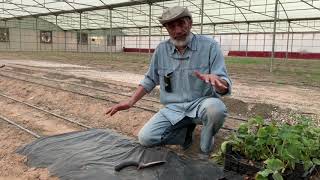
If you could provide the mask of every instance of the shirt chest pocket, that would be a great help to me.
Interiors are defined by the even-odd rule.
[[[188,83],[190,86],[191,91],[194,91],[199,93],[202,94],[201,92],[210,88],[210,85],[209,85],[202,80],[197,77],[194,72],[196,72],[196,71],[202,74],[210,74],[210,69],[208,65],[201,65],[203,66],[192,67],[188,68],[187,71],[187,77]]]
[[[176,85],[175,86],[176,74],[173,69],[160,69],[158,70],[159,78],[160,89],[170,93],[171,92],[175,89]]]
[[[194,73],[192,72],[197,71],[202,74],[210,74],[211,70],[210,72],[210,68],[208,64],[202,64],[198,65],[192,65],[188,68],[189,72],[190,73]]]

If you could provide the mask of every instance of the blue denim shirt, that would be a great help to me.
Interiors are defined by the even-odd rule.
[[[199,35],[193,35],[191,41],[187,44],[187,48],[183,54],[180,54],[173,44],[168,40],[161,42],[156,49],[152,57],[148,72],[145,74],[145,78],[141,81],[140,85],[142,85],[146,91],[150,92],[155,86],[160,84],[160,102],[166,106],[159,111],[174,125],[186,116],[193,118],[196,117],[198,107],[202,100],[209,97],[220,97],[221,95],[215,91],[214,87],[197,78],[194,74],[194,71],[198,71],[201,73],[214,74],[227,81],[229,85],[228,94],[231,94],[231,81],[228,76],[226,69],[223,55],[218,44],[215,40]],[[165,91],[165,87],[164,76],[170,74],[171,78],[172,93]]]

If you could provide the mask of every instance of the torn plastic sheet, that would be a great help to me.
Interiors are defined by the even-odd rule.
[[[222,179],[224,176],[223,169],[219,166],[207,161],[196,160],[179,156],[173,152],[163,147],[146,148],[141,146],[135,141],[129,138],[119,134],[111,130],[101,129],[91,129],[86,131],[75,132],[41,138],[19,149],[17,152],[27,156],[27,162],[28,166],[37,167],[48,168],[51,174],[56,176],[63,180],[65,179],[90,180],[165,180],[203,180]],[[130,166],[119,171],[114,170],[115,166],[124,161],[134,161],[138,163],[147,163],[155,161],[165,161],[164,164],[138,170],[137,167]]]

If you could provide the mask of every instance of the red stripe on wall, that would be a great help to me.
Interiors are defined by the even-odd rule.
[[[288,58],[293,59],[320,59],[320,53],[314,53],[296,52],[288,52]],[[248,51],[247,54],[248,57],[271,57],[271,52],[269,51]],[[246,51],[229,51],[228,56],[246,56]],[[286,52],[275,52],[275,58],[285,58],[286,56]]]
[[[149,53],[149,49],[145,48],[146,49],[140,48],[142,49],[136,48],[123,48],[123,52],[138,52],[145,53]],[[153,53],[155,49],[150,49],[150,52]]]
[[[293,59],[319,59],[320,61],[320,53],[315,53],[297,52],[288,52],[288,58]],[[248,51],[247,54],[248,57],[271,57],[271,52],[269,51]],[[149,53],[149,49],[145,48],[140,48],[142,49],[136,48],[123,48],[123,52],[134,52]],[[228,54],[228,56],[246,56],[246,51],[229,51]],[[286,52],[275,52],[275,58],[285,58],[286,56]],[[155,49],[150,49],[150,52],[153,53]]]

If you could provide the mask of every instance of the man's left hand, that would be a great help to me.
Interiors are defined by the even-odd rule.
[[[228,83],[224,80],[220,78],[216,75],[212,74],[202,74],[197,71],[194,71],[195,76],[200,79],[210,84],[215,87],[216,91],[221,94],[225,94],[228,90]]]

